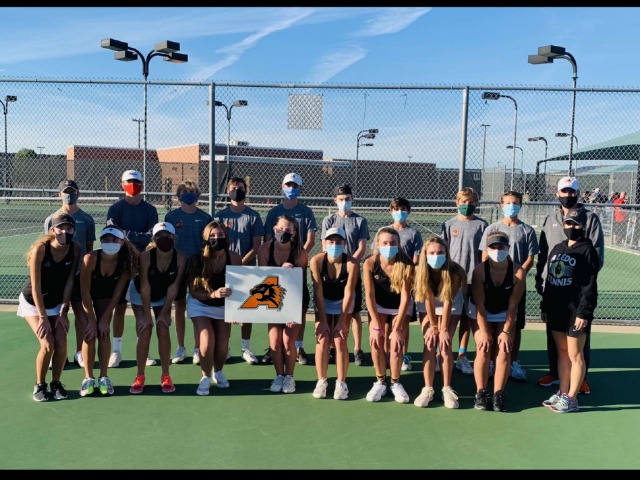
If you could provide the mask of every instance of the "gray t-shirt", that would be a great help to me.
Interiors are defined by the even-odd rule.
[[[240,212],[233,211],[230,206],[214,214],[214,219],[225,225],[229,231],[230,241],[230,249],[243,257],[252,249],[254,238],[264,236],[264,227],[260,216],[256,211],[245,205],[245,208]]]
[[[370,240],[368,223],[366,218],[352,211],[347,217],[342,217],[335,213],[324,218],[322,224],[322,238],[324,238],[326,231],[331,228],[343,227],[347,236],[345,247],[345,252],[352,256],[358,248],[359,241],[363,240]]]
[[[81,253],[83,257],[87,252],[87,241],[96,241],[95,226],[95,222],[92,216],[80,209],[74,213],[70,213],[76,222],[74,237],[73,239],[81,244]],[[48,234],[51,227],[52,218],[58,214],[65,213],[60,209],[45,218],[44,229],[45,234]],[[79,266],[82,262],[82,257],[79,264]]]
[[[486,229],[482,237],[479,250],[486,251],[486,238],[488,233],[497,230],[506,233],[509,238],[510,248],[509,253],[513,262],[522,265],[530,255],[537,255],[539,251],[538,243],[535,231],[530,225],[518,220],[515,226],[511,226],[506,225],[501,221],[495,222]]]
[[[306,243],[309,231],[317,231],[317,226],[315,217],[313,211],[307,206],[299,202],[295,207],[288,209],[282,204],[274,206],[268,213],[264,225],[265,235],[269,235],[273,238],[273,229],[279,217],[283,215],[287,215],[296,218],[299,224],[301,239],[301,246]]]
[[[470,286],[474,268],[482,262],[480,244],[483,234],[489,223],[482,218],[475,216],[469,220],[461,220],[456,216],[441,224],[441,237],[448,243],[451,259],[460,265],[467,273],[467,282]]]
[[[423,240],[419,231],[408,225],[401,229],[396,229],[400,238],[400,247],[405,255],[413,261],[414,256],[419,255],[423,244]],[[394,228],[393,224],[385,226],[389,228]]]
[[[189,213],[185,212],[180,207],[168,212],[165,216],[164,221],[171,224],[175,227],[177,239],[176,244],[176,249],[184,253],[189,258],[201,250],[203,241],[202,234],[207,224],[211,222],[211,216],[206,212],[198,207],[195,212]]]

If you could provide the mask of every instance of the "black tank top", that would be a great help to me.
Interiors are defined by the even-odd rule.
[[[395,309],[399,308],[401,297],[400,293],[391,292],[391,281],[382,268],[380,264],[379,254],[375,259],[373,269],[371,273],[374,281],[376,303],[382,307],[389,309]]]
[[[328,260],[327,253],[325,253],[323,260],[321,272],[321,277],[323,289],[323,294],[325,299],[333,301],[339,300],[343,298],[348,277],[347,266],[347,258],[345,253],[341,253],[341,269],[336,279],[332,279],[329,275],[328,270]]]
[[[124,260],[118,255],[117,263],[113,273],[108,276],[104,276],[101,271],[101,258],[103,253],[102,249],[98,249],[97,252],[95,269],[92,273],[91,294],[91,298],[94,300],[111,298],[115,289],[117,283],[123,273],[124,265]]]
[[[216,290],[219,288],[224,287],[225,283],[226,266],[231,263],[231,257],[229,252],[227,250],[226,255],[226,262],[222,271],[218,273],[213,274],[209,280],[209,284],[212,291]],[[224,306],[225,302],[225,298],[211,298],[213,299],[201,300],[201,302],[209,306],[218,306],[216,307]]]
[[[510,297],[513,291],[513,262],[509,257],[505,278],[500,286],[494,286],[490,272],[490,259],[485,260],[484,265],[485,278],[484,282],[485,302],[485,309],[490,313],[495,314],[506,311],[508,308]]]
[[[41,267],[41,288],[45,309],[53,308],[62,303],[64,290],[68,276],[73,266],[75,250],[75,241],[69,246],[67,254],[61,261],[56,263],[51,250],[50,241],[45,242],[45,252]],[[28,303],[35,305],[33,294],[33,289],[30,274],[22,288],[22,293]]]
[[[151,294],[150,301],[155,302],[161,300],[166,294],[168,289],[173,283],[177,276],[177,252],[174,248],[172,258],[169,267],[163,272],[159,272],[157,265],[157,248],[150,249],[150,262],[148,270],[148,278],[151,288]],[[139,294],[140,291],[140,280],[139,275],[134,278],[134,285]]]
[[[281,266],[276,263],[274,255],[274,249],[275,243],[276,242],[272,241],[269,248],[269,251],[268,266]],[[286,262],[283,263],[291,263],[295,266],[295,262],[293,249],[292,248]]]

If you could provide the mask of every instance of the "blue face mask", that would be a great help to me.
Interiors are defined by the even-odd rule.
[[[446,260],[446,255],[442,254],[437,254],[435,255],[427,255],[427,262],[430,267],[434,269],[441,269],[444,264],[445,264]]]
[[[507,204],[502,207],[503,216],[508,218],[512,218],[517,216],[520,210],[520,205],[514,204]]]
[[[341,201],[337,202],[337,207],[340,212],[346,213],[351,211],[352,207],[352,201]]]
[[[408,212],[403,210],[396,210],[392,211],[392,216],[394,220],[400,223],[404,222],[407,218],[408,216]]]
[[[185,192],[181,194],[179,198],[181,202],[187,205],[191,205],[195,203],[197,201],[197,197],[196,193],[192,192]]]
[[[287,199],[291,199],[291,200],[295,199],[299,196],[300,190],[301,189],[297,188],[285,186],[283,189],[283,194]]]
[[[343,245],[340,245],[332,244],[330,245],[326,245],[326,251],[328,255],[334,258],[338,257],[339,256],[343,253],[344,249]]]
[[[388,259],[395,257],[398,252],[398,247],[396,246],[381,246],[379,249],[380,254],[385,258]]]

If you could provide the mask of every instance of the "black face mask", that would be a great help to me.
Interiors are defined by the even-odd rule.
[[[229,198],[234,201],[239,201],[237,202],[243,201],[246,197],[246,193],[244,190],[238,189],[233,189],[229,194]]]
[[[559,201],[563,207],[567,208],[569,209],[574,207],[578,202],[578,198],[579,197],[576,196],[572,197],[558,197]]]
[[[571,227],[564,227],[563,230],[566,237],[570,240],[576,241],[582,238],[583,236],[583,229],[575,229]]]
[[[212,239],[209,240],[209,244],[214,251],[220,251],[225,249],[227,245],[227,239],[225,236],[224,238],[220,238]]]
[[[155,241],[157,248],[163,252],[169,252],[174,246],[174,239],[169,237],[160,237],[155,240]]]
[[[273,233],[275,238],[279,243],[284,244],[288,243],[292,240],[292,236],[293,237],[291,233],[286,231],[277,230]]]

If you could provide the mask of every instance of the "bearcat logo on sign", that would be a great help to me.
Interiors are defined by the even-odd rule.
[[[279,284],[279,276],[267,276],[262,282],[254,286],[250,291],[251,296],[240,305],[240,309],[256,309],[261,306],[265,306],[269,309],[277,309],[279,312],[283,306],[283,301],[287,290]]]

